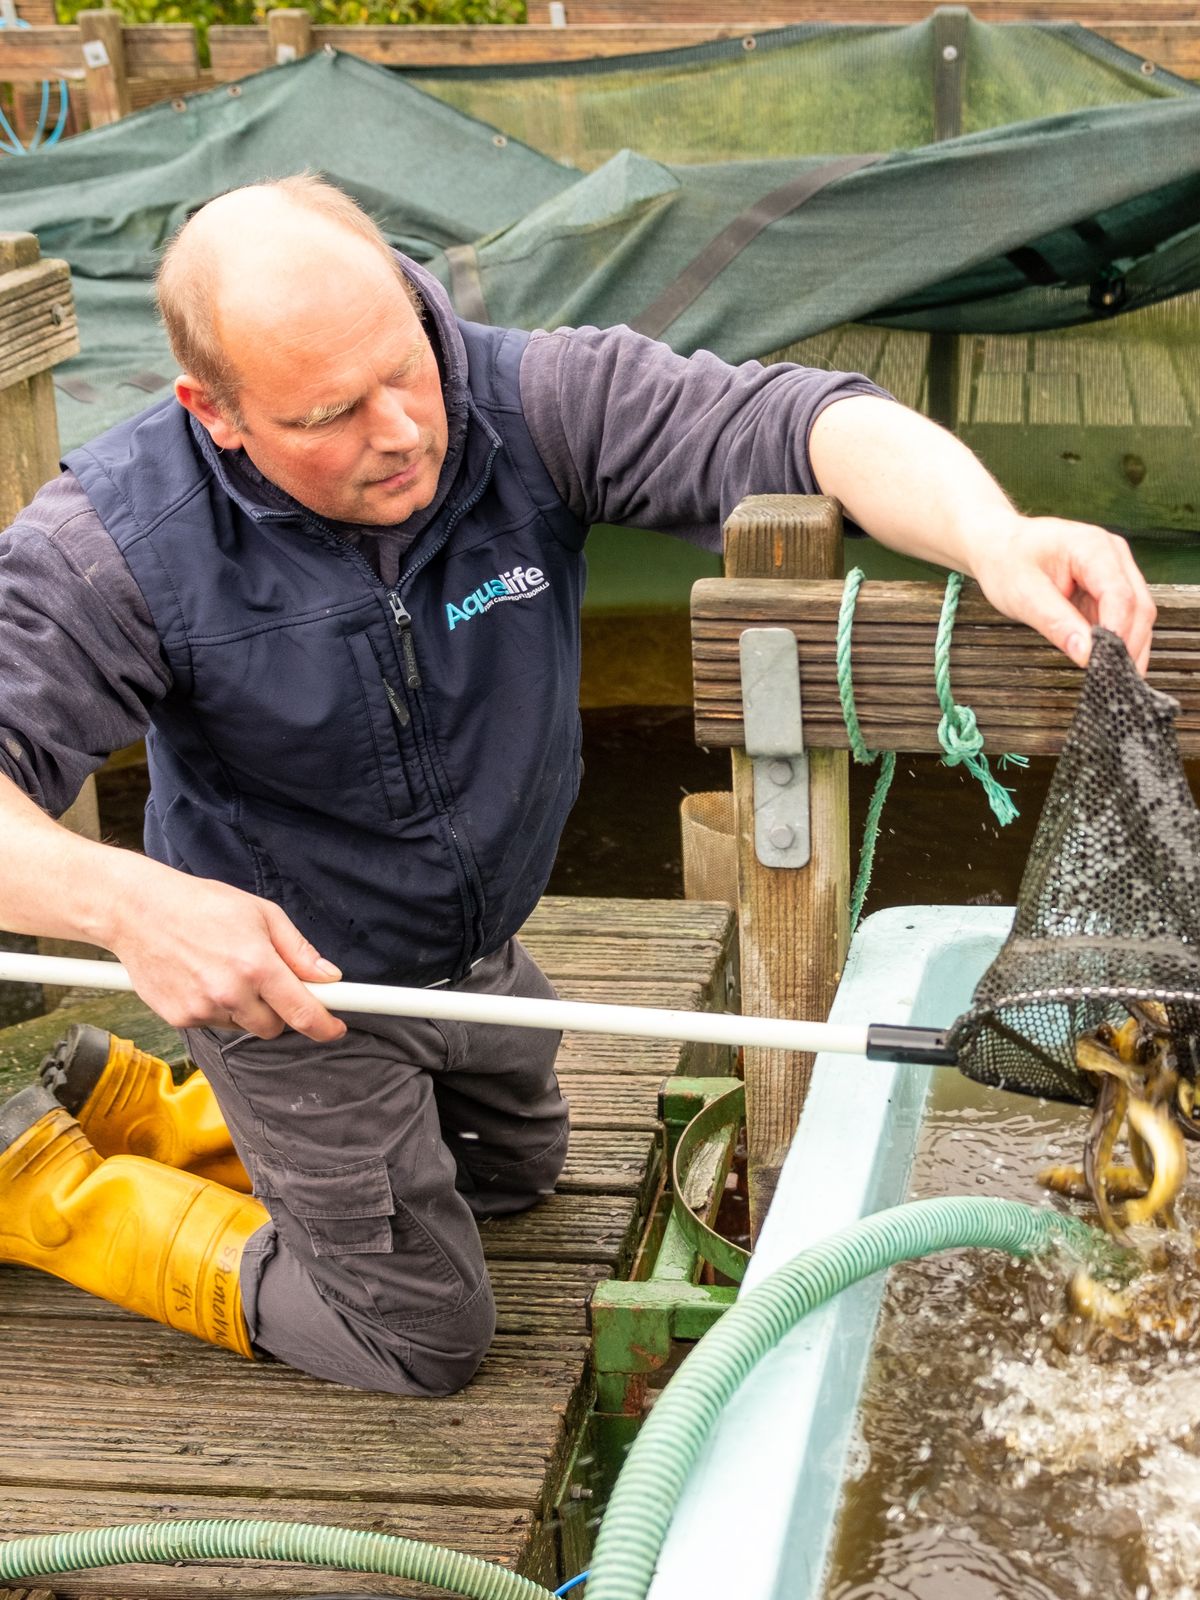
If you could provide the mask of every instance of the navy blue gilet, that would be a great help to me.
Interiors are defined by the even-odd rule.
[[[228,883],[278,903],[307,938],[351,980],[426,984],[459,977],[521,927],[545,886],[580,776],[578,683],[584,528],[563,504],[532,442],[521,411],[517,371],[527,334],[460,323],[468,357],[468,420],[458,471],[438,514],[409,551],[397,586],[389,591],[362,554],[313,514],[231,490],[214,470],[210,443],[172,397],[66,458],[145,595],[171,670],[173,688],[151,713],[147,854],[183,871]]]

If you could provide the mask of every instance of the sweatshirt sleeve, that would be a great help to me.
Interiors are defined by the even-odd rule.
[[[828,405],[852,395],[890,396],[865,377],[784,363],[768,366],[753,361],[734,367],[705,350],[686,358],[624,326],[603,330],[586,327],[534,333],[525,349],[520,376],[523,407],[534,443],[564,502],[586,523],[606,522],[668,532],[712,550],[720,550],[722,522],[746,494],[820,492],[809,462],[808,441],[813,422]]]
[[[74,800],[88,775],[113,751],[142,737],[149,725],[149,710],[170,688],[170,675],[145,601],[123,559],[76,480],[68,472],[45,486],[0,539],[0,771],[52,815],[61,815]]]

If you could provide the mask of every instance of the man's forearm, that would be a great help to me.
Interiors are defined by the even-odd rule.
[[[838,499],[849,517],[879,542],[915,557],[973,573],[973,557],[990,528],[1001,529],[1017,515],[999,486],[973,454],[950,433],[895,402],[858,395],[838,402],[821,413],[810,432],[809,451],[813,472],[823,492]]]
[[[1059,518],[1022,516],[974,455],[948,432],[892,401],[856,395],[827,406],[809,432],[809,458],[821,491],[837,498],[858,526],[891,548],[971,575],[997,610],[1034,628],[1080,666],[1089,659],[1092,625],[1099,623],[1122,637],[1141,672],[1147,668],[1155,610],[1153,600],[1124,540],[1099,527]]]
[[[7,777],[0,776],[0,927],[12,932],[78,940],[109,947],[111,905],[122,878],[136,869],[142,859],[130,852],[83,838],[51,819]]]

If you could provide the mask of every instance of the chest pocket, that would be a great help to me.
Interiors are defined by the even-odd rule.
[[[199,657],[189,709],[238,792],[290,810],[299,802],[371,826],[411,814],[411,794],[378,660],[366,632],[348,635],[336,624],[272,630],[217,646]]]

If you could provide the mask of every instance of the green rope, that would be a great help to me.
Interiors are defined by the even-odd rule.
[[[964,575],[955,572],[948,577],[935,646],[935,684],[942,713],[937,732],[947,766],[963,763],[982,784],[999,825],[1007,825],[1019,815],[1011,793],[993,776],[983,749],[985,743],[972,710],[953,701],[949,678],[950,645]],[[872,751],[866,745],[858,718],[852,680],[851,634],[857,597],[865,576],[860,568],[853,568],[847,575],[838,619],[836,655],[839,694],[853,760],[867,766],[882,757],[880,771],[868,806],[858,871],[851,898],[850,931],[857,926],[870,881],[882,812],[895,773],[896,753]],[[1028,766],[1027,757],[1008,753],[1000,757],[1000,765]]]
[[[943,760],[948,767],[963,763],[985,789],[993,815],[1002,827],[1020,816],[1010,791],[1000,783],[991,772],[984,750],[984,737],[978,728],[974,712],[968,707],[956,703],[952,697],[949,679],[951,638],[963,581],[962,573],[953,572],[948,577],[935,646],[935,684],[942,713],[938,728],[938,737],[945,753]],[[1028,766],[1027,757],[1007,754],[1001,757],[1001,765]]]
[[[847,575],[838,620],[836,651],[839,695],[852,754],[856,762],[869,766],[882,754],[866,747],[858,719],[852,680],[851,635],[856,599],[864,577],[862,570],[854,567]],[[896,752],[883,752],[880,770],[869,804],[865,823],[858,870],[851,897],[850,912],[850,932],[857,927],[871,877],[882,812],[895,772]]]

